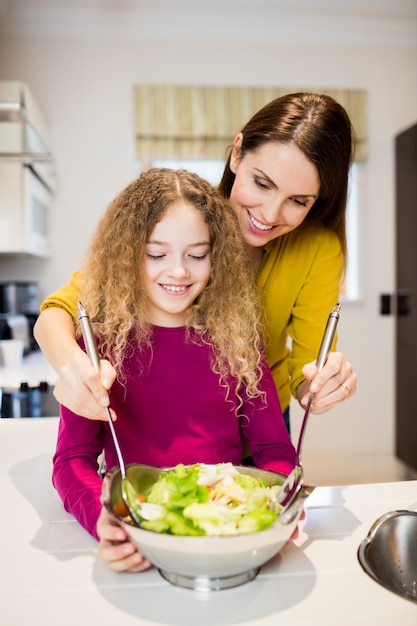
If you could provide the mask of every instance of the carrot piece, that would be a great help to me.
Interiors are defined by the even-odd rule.
[[[123,500],[122,500],[118,502],[117,502],[113,509],[115,514],[121,517],[126,517],[129,513],[129,512]]]

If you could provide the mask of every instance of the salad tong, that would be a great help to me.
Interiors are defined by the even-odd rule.
[[[303,472],[301,458],[301,450],[306,427],[315,393],[310,393],[308,401],[303,418],[296,451],[297,459],[297,464],[285,480],[280,489],[276,497],[276,502],[284,508],[281,515],[285,523],[285,513],[294,501],[303,484]],[[328,318],[317,359],[317,367],[319,373],[326,362],[335,334],[338,322],[341,306],[338,302],[332,309]]]
[[[106,406],[106,413],[109,426],[116,451],[120,468],[121,480],[121,492],[123,500],[133,520],[140,526],[142,519],[153,519],[161,514],[158,508],[151,504],[139,502],[139,495],[128,476],[126,466],[122,454],[109,408]],[[89,316],[81,302],[78,301],[79,321],[87,353],[97,373],[100,373],[100,360]]]

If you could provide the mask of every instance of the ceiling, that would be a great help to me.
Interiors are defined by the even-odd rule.
[[[316,42],[337,44],[345,41],[372,44],[395,40],[405,45],[415,45],[417,38],[417,0],[0,0],[0,33],[12,35],[31,35],[57,37],[95,37],[108,38],[123,37],[140,39],[235,41],[279,42],[304,43]]]
[[[9,11],[16,9],[49,10],[48,11],[89,9],[100,10],[116,10],[137,9],[141,7],[152,7],[167,8],[172,7],[175,1],[175,6],[186,6],[190,9],[201,9],[205,7],[232,7],[236,9],[243,6],[247,6],[257,9],[267,7],[286,11],[299,10],[314,12],[319,11],[329,11],[341,14],[356,12],[364,14],[374,13],[395,16],[417,16],[417,6],[415,0],[0,0],[0,11]]]

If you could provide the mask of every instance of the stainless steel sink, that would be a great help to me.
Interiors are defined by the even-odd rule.
[[[365,572],[384,587],[406,599],[417,603],[417,511],[407,510],[395,510],[385,514],[376,520],[370,529],[367,536],[361,543],[358,550],[358,559]]]

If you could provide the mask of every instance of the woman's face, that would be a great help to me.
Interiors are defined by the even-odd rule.
[[[257,248],[280,236],[293,230],[302,223],[318,196],[320,189],[319,173],[314,165],[295,144],[269,143],[265,144],[255,151],[248,152],[243,159],[239,158],[242,135],[238,134],[235,140],[230,162],[230,166],[235,178],[230,197],[231,205],[237,216],[243,236],[248,245]]]
[[[189,204],[180,202],[170,206],[153,230],[146,244],[145,269],[146,287],[149,301],[148,322],[158,326],[175,327],[184,325],[188,311],[197,297],[203,290],[209,281],[211,268],[209,228],[203,217],[202,213]]]

